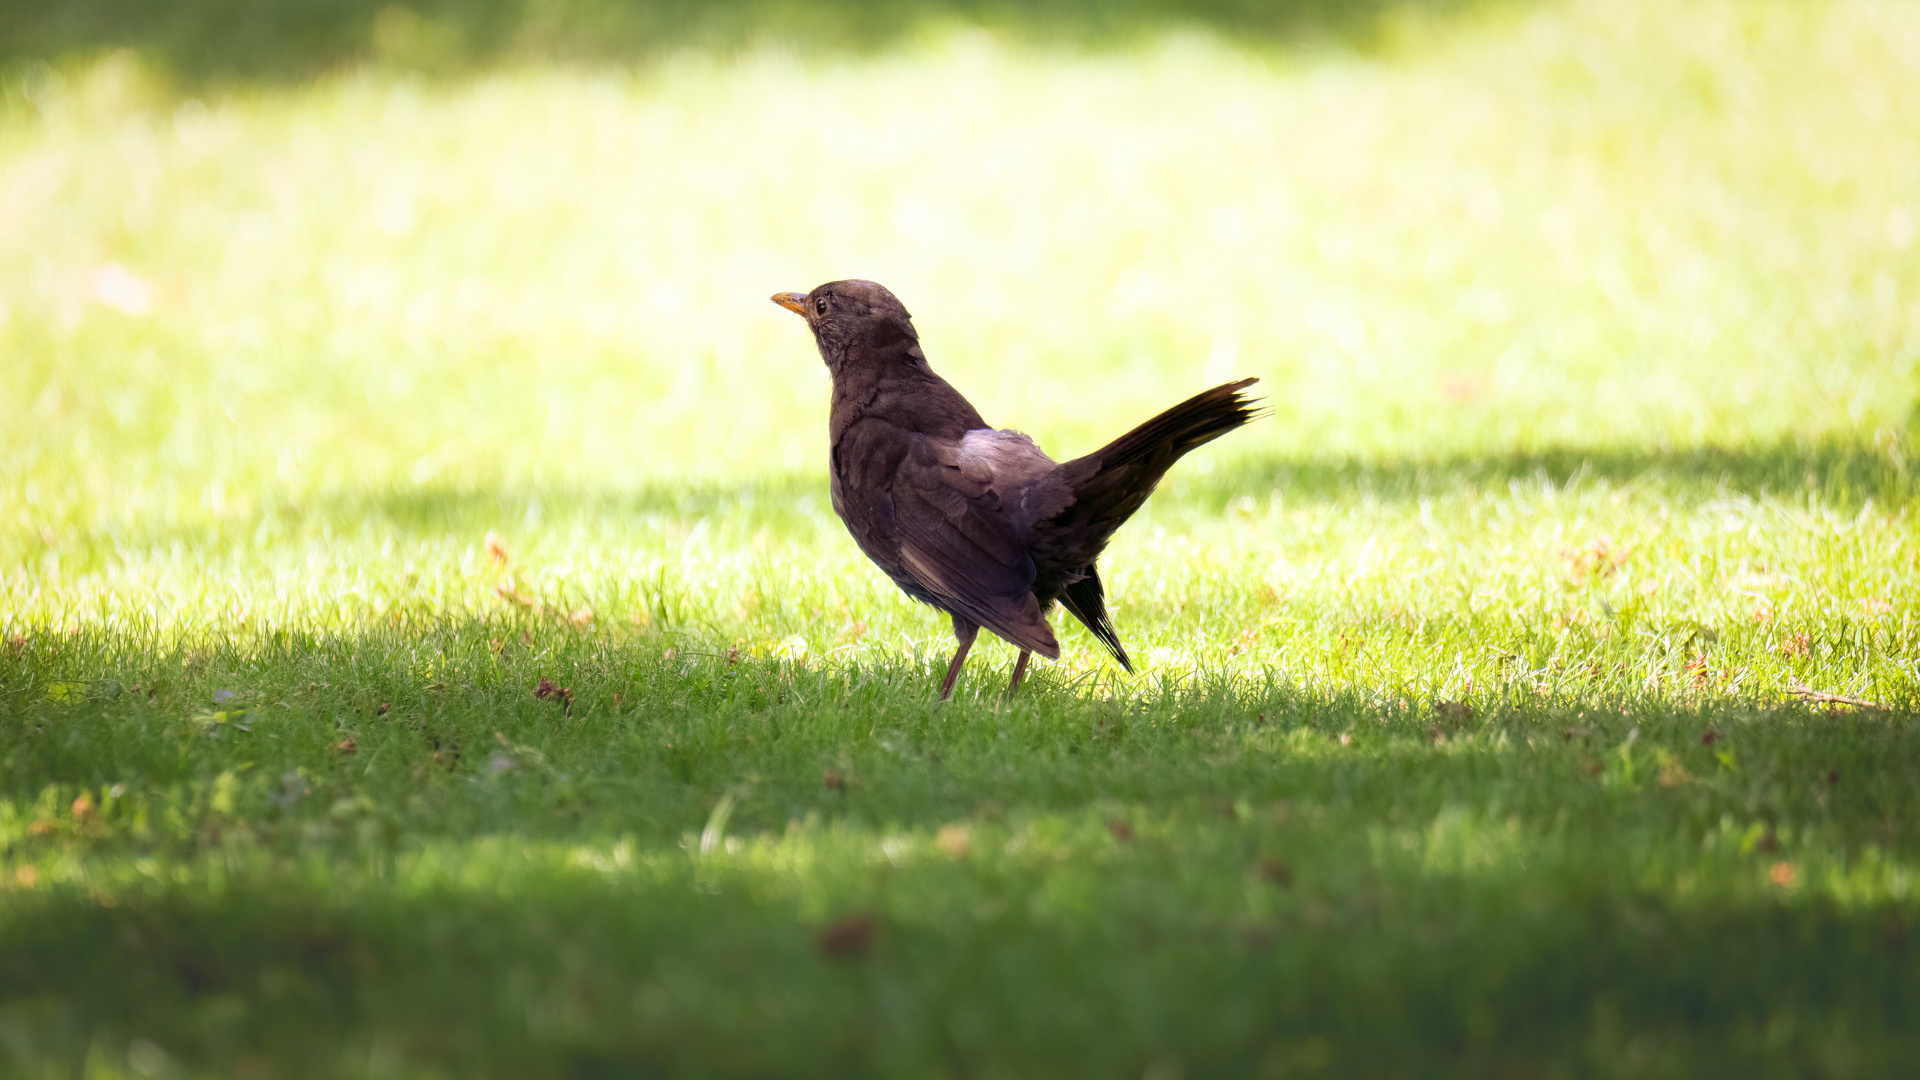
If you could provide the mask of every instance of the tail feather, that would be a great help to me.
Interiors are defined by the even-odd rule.
[[[1069,541],[1074,550],[1063,554],[1065,565],[1090,565],[1116,529],[1142,505],[1167,470],[1183,455],[1257,418],[1256,401],[1239,393],[1258,379],[1247,378],[1212,388],[1162,412],[1097,451],[1064,464],[1061,472],[1073,488],[1074,502],[1048,523],[1056,536]]]
[[[1106,646],[1125,670],[1132,674],[1134,670],[1104,604],[1104,590],[1096,569],[1089,567],[1085,577],[1066,586],[1059,598],[1063,606]]]

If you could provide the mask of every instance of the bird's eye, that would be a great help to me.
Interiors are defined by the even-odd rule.
[[[827,300],[824,296],[815,299],[816,312],[821,315],[825,314],[827,310]]]

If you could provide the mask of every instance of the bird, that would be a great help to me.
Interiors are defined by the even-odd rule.
[[[1061,650],[1046,616],[1056,601],[1082,623],[1130,674],[1134,669],[1108,612],[1097,561],[1115,532],[1142,504],[1178,458],[1258,417],[1257,401],[1241,393],[1258,379],[1246,378],[1216,386],[1162,412],[1090,454],[1062,462],[1053,461],[1024,433],[991,427],[965,397],[930,367],[907,309],[890,290],[870,280],[838,280],[801,292],[776,293],[771,301],[805,318],[830,376],[830,489],[832,505],[862,552],[908,596],[950,614],[958,646],[940,687],[940,701],[947,700],[982,626],[1021,650],[1006,695],[1017,692],[1033,653],[1057,660]]]

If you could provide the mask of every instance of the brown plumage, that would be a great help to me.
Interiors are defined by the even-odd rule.
[[[1176,405],[1091,454],[1062,463],[1053,462],[1025,434],[991,428],[964,397],[929,367],[908,313],[890,291],[873,282],[852,280],[824,284],[807,293],[777,293],[772,300],[806,318],[833,381],[830,427],[832,503],[862,551],[907,594],[951,614],[959,646],[940,689],[945,700],[982,625],[1022,649],[1007,693],[1017,690],[1032,652],[1057,659],[1060,650],[1045,614],[1057,600],[1104,643],[1123,667],[1133,669],[1107,611],[1095,563],[1114,531],[1139,508],[1171,465],[1186,453],[1255,418],[1254,403],[1240,393],[1254,378],[1224,384]]]

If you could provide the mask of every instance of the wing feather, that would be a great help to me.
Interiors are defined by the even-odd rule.
[[[893,488],[902,566],[913,579],[948,608],[1024,648],[1055,658],[1059,648],[1032,592],[1036,569],[1025,543],[1033,519],[1060,500],[1040,490],[1058,468],[1022,436],[997,431],[969,446],[969,440],[983,432],[972,432],[956,445],[914,434]],[[1013,440],[1032,450],[1022,453]]]

